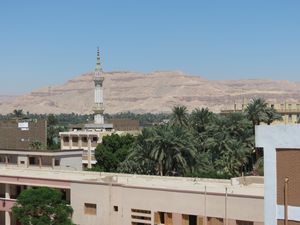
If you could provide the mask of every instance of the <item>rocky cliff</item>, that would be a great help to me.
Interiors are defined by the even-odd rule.
[[[196,76],[190,76],[180,72],[175,72],[168,71],[164,72],[154,72],[149,74],[145,74],[130,72],[112,72],[104,73],[104,97],[106,113],[115,113],[129,111],[139,113],[150,112],[154,113],[163,112],[169,112],[174,105],[184,105],[191,109],[198,107],[208,107],[217,113],[221,109],[228,109],[233,107],[234,101],[241,102],[243,98],[248,99],[256,97],[262,97],[273,102],[281,102],[285,101],[296,102],[300,101],[300,83],[288,81],[256,80],[245,80],[215,81],[209,80]],[[91,113],[93,102],[93,73],[88,73],[68,81],[64,85],[42,88],[25,95],[12,98],[0,98],[0,114],[10,113],[15,109],[21,109],[35,113]]]

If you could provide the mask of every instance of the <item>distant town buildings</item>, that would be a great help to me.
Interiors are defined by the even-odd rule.
[[[273,108],[276,109],[278,113],[282,115],[282,120],[280,121],[276,120],[273,124],[297,124],[300,118],[300,103],[290,103],[286,102],[280,103],[276,103],[268,102],[268,106]],[[229,114],[235,112],[240,112],[244,111],[248,103],[244,102],[240,104],[234,103],[230,108],[221,110],[220,113],[224,115]]]

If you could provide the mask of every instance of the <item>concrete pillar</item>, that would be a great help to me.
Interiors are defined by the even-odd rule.
[[[177,213],[172,213],[172,219],[173,225],[182,225],[182,215]]]
[[[39,163],[39,166],[41,169],[42,165],[42,159],[40,155],[38,159]]]
[[[5,225],[11,225],[11,221],[10,214],[7,210],[5,213]]]
[[[92,168],[91,161],[91,138],[92,137],[88,136],[88,167],[89,169]]]
[[[52,157],[52,169],[54,169],[55,165],[55,159],[56,158]]]
[[[5,197],[6,199],[10,199],[10,184],[5,184]]]
[[[78,136],[78,148],[81,149],[82,147],[82,137],[80,136]]]
[[[8,163],[8,156],[6,154],[5,159],[5,164],[7,167]]]
[[[64,147],[64,137],[63,135],[60,137],[60,141],[61,149],[65,148]]]
[[[72,140],[72,136],[69,136],[69,149],[72,149],[73,145]]]

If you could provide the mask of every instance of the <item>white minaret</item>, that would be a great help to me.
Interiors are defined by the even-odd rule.
[[[96,68],[94,74],[95,91],[93,113],[94,111],[94,123],[97,124],[104,124],[104,118],[103,114],[104,110],[103,101],[103,84],[104,78],[102,73],[103,73],[101,66],[100,60],[100,56],[99,47],[97,50],[97,57]]]

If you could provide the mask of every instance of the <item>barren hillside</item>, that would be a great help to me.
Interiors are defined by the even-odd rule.
[[[207,80],[200,77],[186,75],[180,72],[154,72],[149,74],[145,74],[130,72],[111,72],[103,74],[105,78],[104,85],[104,97],[106,112],[113,113],[128,111],[140,113],[147,112],[157,113],[160,112],[169,112],[172,106],[181,104],[186,106],[190,109],[197,107],[207,107],[216,112],[224,108],[232,108],[233,102],[241,102],[243,98],[247,99],[257,97],[264,97],[270,101],[277,102],[287,101],[296,102],[300,100],[300,83],[287,81],[257,80],[247,80],[215,81]],[[28,94],[14,98],[0,98],[0,113],[3,114],[9,113],[18,108],[35,113],[91,113],[93,102],[93,73],[88,73],[68,81],[64,85],[43,88],[34,91]]]

